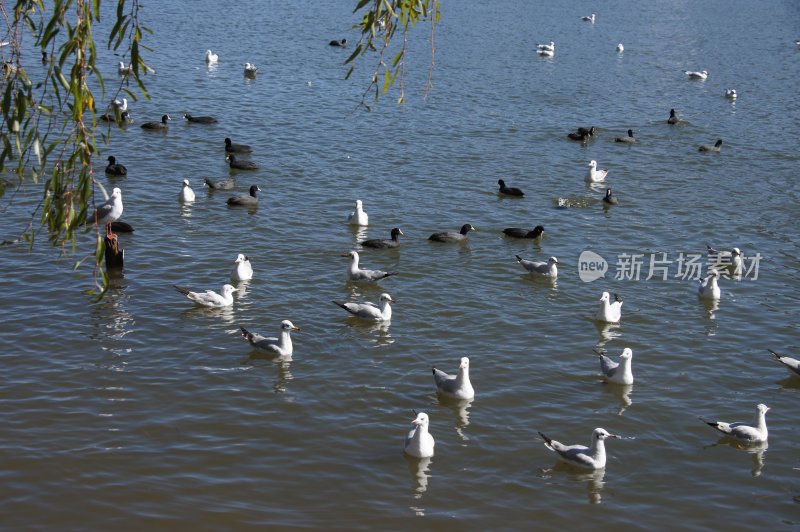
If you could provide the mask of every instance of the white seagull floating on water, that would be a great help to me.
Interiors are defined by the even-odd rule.
[[[281,322],[281,332],[279,338],[271,337],[265,337],[257,333],[249,331],[243,327],[240,327],[243,336],[250,344],[254,348],[265,352],[283,357],[290,357],[293,352],[292,340],[290,335],[291,331],[299,331],[300,329],[292,324],[288,319]]]
[[[556,279],[558,274],[557,265],[559,260],[555,257],[550,257],[547,262],[532,261],[524,259],[518,255],[516,255],[517,261],[529,272],[536,275],[553,278]]]
[[[596,320],[608,323],[618,323],[621,318],[621,310],[623,302],[616,293],[614,294],[615,302],[610,302],[610,293],[604,291],[600,299],[600,307],[597,312],[595,318]]]
[[[712,269],[710,273],[705,278],[701,280],[698,289],[698,293],[699,297],[709,300],[718,300],[721,296],[721,291],[716,279],[721,275],[717,269]]]
[[[595,160],[591,160],[588,165],[589,169],[587,173],[585,178],[586,182],[600,182],[604,181],[607,175],[608,171],[607,169],[597,169],[597,163]]]
[[[251,280],[253,277],[253,269],[249,259],[246,255],[239,253],[235,261],[235,265],[231,272],[230,278],[236,281],[240,281]]]
[[[436,387],[439,394],[455,399],[462,400],[469,400],[474,398],[475,394],[469,378],[469,367],[470,363],[468,357],[462,357],[460,363],[458,375],[450,375],[438,369],[434,366],[432,371]]]
[[[688,77],[690,79],[704,80],[708,78],[708,74],[707,70],[703,70],[701,71],[684,71],[684,72]]]
[[[190,185],[190,183],[187,179],[183,179],[183,185],[181,191],[179,195],[179,201],[182,203],[191,203],[195,201],[196,196]]]
[[[589,447],[578,445],[565,445],[548,437],[540,431],[539,434],[544,440],[547,448],[557,453],[560,460],[570,465],[584,469],[595,470],[604,468],[606,464],[606,454],[604,444],[605,438],[618,438],[619,436],[612,434],[601,428],[596,428],[592,433],[591,443]]]
[[[411,423],[416,426],[411,429],[406,437],[404,445],[404,452],[410,456],[418,458],[428,458],[433,456],[435,443],[433,436],[429,433],[429,416],[425,413],[421,411]]]
[[[174,285],[175,289],[200,306],[211,308],[220,308],[232,305],[234,300],[232,294],[234,291],[238,291],[238,289],[229,284],[224,284],[222,288],[222,295],[210,290],[203,292],[193,292],[186,288]]]
[[[796,376],[800,376],[800,360],[790,357],[778,354],[779,353],[769,350],[780,363],[785,366],[790,373]]]
[[[363,209],[363,204],[361,200],[356,200],[355,210],[351,212],[348,216],[348,221],[349,225],[368,226],[368,215]]]
[[[596,15],[597,14],[593,13],[589,16],[582,16],[581,19],[583,21],[587,21],[592,23],[593,24],[594,24],[596,19]]]
[[[555,43],[552,41],[548,44],[538,44],[537,47],[538,50],[545,50],[549,51],[554,52],[555,47]]]
[[[620,53],[624,52],[624,48],[623,43],[618,43],[616,47],[616,51]]]
[[[727,267],[733,270],[735,275],[740,275],[744,265],[741,250],[735,246],[731,251],[721,251],[713,248],[707,244],[708,259],[712,261],[714,266],[722,266]]]
[[[351,261],[347,273],[348,280],[353,281],[376,281],[392,275],[396,275],[396,271],[390,273],[385,271],[364,269],[359,268],[359,255],[357,251],[354,250],[342,255],[344,257],[350,257]]]
[[[258,67],[254,64],[248,63],[250,62],[244,64],[244,75],[248,77],[255,77],[257,73],[258,69]]]
[[[612,383],[627,385],[633,384],[634,380],[631,366],[632,352],[631,348],[625,348],[619,358],[619,363],[615,362],[605,355],[605,352],[597,349],[594,351],[599,355],[600,363],[604,381]]]
[[[731,99],[736,99],[738,95],[735,89],[726,89],[725,93],[725,97]]]
[[[391,303],[396,302],[387,292],[380,295],[380,302],[378,306],[371,302],[361,303],[350,302],[342,303],[333,300],[333,302],[354,316],[361,318],[379,321],[387,321],[391,320],[392,312]]]
[[[209,64],[214,64],[218,62],[218,54],[213,53],[210,49],[206,51],[205,58],[205,62]]]
[[[767,441],[768,433],[765,417],[769,408],[764,404],[758,404],[756,408],[756,413],[754,425],[749,425],[740,422],[730,423],[719,421],[703,421],[721,432],[726,436],[730,437],[745,443],[761,443]]]

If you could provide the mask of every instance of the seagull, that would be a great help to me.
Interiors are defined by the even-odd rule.
[[[619,363],[615,362],[605,355],[605,352],[597,349],[594,350],[599,356],[602,375],[605,382],[627,385],[633,384],[634,380],[631,366],[632,350],[629,348],[625,348],[619,358]]]
[[[186,288],[175,285],[173,285],[175,289],[200,306],[211,308],[220,308],[232,305],[234,300],[233,299],[232,293],[239,290],[229,284],[224,284],[222,288],[222,295],[210,290],[203,292],[195,292],[191,291]]]
[[[703,70],[701,71],[684,71],[684,72],[690,80],[691,79],[705,80],[708,76],[708,74],[707,70]]]
[[[537,47],[538,50],[547,50],[553,52],[555,48],[555,44],[552,40],[549,44],[538,44]]]
[[[124,63],[125,62],[120,61],[118,65],[118,71],[119,75],[125,76],[129,75],[133,73],[133,66],[132,64],[126,67]]]
[[[143,123],[140,127],[147,130],[164,130],[168,129],[167,122],[172,119],[166,114],[161,116],[162,117],[160,122],[147,122]]]
[[[226,202],[228,206],[254,206],[258,204],[258,199],[257,192],[262,190],[256,185],[252,185],[249,190],[249,195],[239,195],[230,197]]]
[[[596,14],[593,13],[589,16],[582,16],[581,19],[583,21],[587,21],[592,23],[593,25],[595,22]]]
[[[680,122],[680,119],[678,118],[674,109],[670,109],[670,115],[667,121],[668,124],[672,125],[676,124]]]
[[[606,456],[604,442],[605,438],[619,438],[619,436],[612,434],[601,428],[595,428],[592,433],[592,438],[590,446],[586,447],[581,445],[572,445],[568,446],[550,438],[539,431],[539,435],[544,439],[547,448],[557,453],[559,459],[568,464],[579,468],[586,469],[595,470],[604,468],[606,464]]]
[[[354,250],[342,255],[344,257],[350,257],[351,259],[350,265],[347,272],[347,277],[349,281],[359,282],[360,281],[377,281],[392,275],[396,275],[396,271],[391,273],[379,270],[359,269],[359,255],[357,251]]]
[[[378,248],[395,248],[399,247],[399,236],[405,236],[403,232],[398,228],[394,227],[391,231],[391,239],[371,239],[363,241],[360,243],[363,247]]]
[[[356,200],[355,210],[351,212],[348,216],[348,221],[349,225],[368,226],[368,215],[363,209],[363,204],[361,200]]]
[[[616,51],[620,53],[624,52],[624,48],[623,43],[618,43],[616,47]]]
[[[429,432],[429,418],[426,413],[420,412],[415,419],[410,422],[416,426],[408,433],[405,440],[404,447],[404,451],[407,455],[418,458],[428,458],[434,455],[435,440]]]
[[[726,89],[725,93],[725,97],[731,99],[736,99],[738,95],[735,89]]]
[[[191,203],[195,201],[195,194],[190,185],[189,179],[183,179],[183,186],[179,195],[179,201],[182,203]]]
[[[793,375],[800,376],[800,360],[786,356],[781,355],[771,350],[769,350],[779,362],[785,366]]]
[[[746,443],[761,443],[767,441],[768,436],[768,432],[766,424],[765,415],[770,408],[763,404],[758,404],[756,408],[756,413],[754,427],[740,422],[730,423],[719,421],[703,421],[723,433],[724,435]]]
[[[435,233],[429,236],[428,240],[433,241],[449,243],[461,242],[467,240],[467,234],[476,229],[470,224],[465,224],[461,227],[460,232],[441,232]]]
[[[260,167],[255,162],[251,161],[237,160],[234,153],[228,153],[226,158],[229,162],[229,166],[231,169],[246,170],[256,170]]]
[[[503,179],[498,180],[499,189],[499,193],[511,196],[516,196],[520,197],[524,196],[524,192],[520,189],[516,187],[507,187]]]
[[[188,121],[194,123],[210,124],[217,123],[217,119],[212,116],[194,116],[188,113],[184,113],[184,118]]]
[[[568,133],[568,138],[572,140],[581,141],[585,141],[594,136],[595,131],[595,127],[593,126],[589,128],[580,127],[574,132]]]
[[[721,296],[721,291],[718,285],[717,280],[720,275],[719,270],[713,268],[710,273],[704,279],[700,280],[698,291],[699,297],[709,300],[718,300]]]
[[[475,395],[474,390],[469,377],[469,357],[461,357],[458,375],[450,375],[438,369],[434,365],[432,372],[437,390],[439,394],[455,399],[462,400],[469,400],[473,399]]]
[[[251,146],[242,144],[234,144],[231,139],[226,137],[224,141],[225,143],[225,151],[231,153],[229,152],[238,153],[248,153],[252,152]]]
[[[550,58],[554,57],[554,50],[541,49],[537,49],[537,54],[543,57],[547,57]]]
[[[537,262],[524,259],[516,254],[516,258],[521,265],[529,272],[540,276],[549,277],[553,279],[557,278],[557,267],[558,261],[556,257],[550,257],[547,262]]]
[[[213,181],[207,177],[205,179],[205,184],[212,190],[229,190],[235,188],[235,182],[234,178],[230,177],[230,178],[218,181]]]
[[[743,260],[741,252],[739,248],[735,247],[730,251],[720,251],[713,248],[707,244],[708,259],[712,261],[714,266],[718,266],[719,265],[728,267],[733,270],[735,275],[741,274],[743,267]]]
[[[634,137],[633,131],[634,130],[630,129],[627,132],[627,136],[621,137],[615,137],[614,141],[616,142],[623,143],[630,143],[628,144],[636,143],[636,139]]]
[[[205,58],[205,62],[210,65],[211,64],[216,64],[218,61],[218,54],[213,53],[210,49],[206,51]]]
[[[503,230],[504,234],[510,237],[518,238],[539,239],[543,236],[544,230],[544,226],[538,225],[531,230],[520,228],[507,228]]]
[[[112,239],[117,237],[111,231],[111,223],[117,221],[121,216],[123,212],[122,194],[120,188],[114,188],[110,197],[102,204],[96,208],[91,218],[98,226],[102,224],[106,224],[106,238]]]
[[[251,280],[253,277],[253,270],[249,258],[243,254],[238,254],[235,261],[235,265],[231,272],[230,276],[232,280],[237,281]]]
[[[586,175],[585,180],[587,182],[600,182],[604,181],[607,175],[608,171],[607,169],[597,169],[597,163],[595,160],[591,160],[588,165],[589,169]]]
[[[113,109],[118,109],[120,113],[122,113],[128,110],[128,102],[127,98],[115,99],[111,101],[108,107],[109,112],[115,110]]]
[[[596,313],[595,318],[598,321],[609,323],[618,323],[621,318],[621,310],[623,302],[616,293],[614,296],[614,303],[610,302],[610,293],[604,291],[600,299],[600,307]]]
[[[701,145],[698,149],[699,152],[707,152],[720,153],[722,144],[723,143],[722,139],[718,139],[714,145]]]
[[[249,331],[243,327],[240,327],[243,337],[246,338],[253,348],[283,357],[291,357],[293,350],[292,340],[290,335],[291,331],[297,331],[301,330],[288,320],[282,320],[281,327],[280,338],[270,337],[265,337],[257,333]]]
[[[105,174],[113,176],[127,176],[127,168],[123,165],[117,163],[114,156],[109,156],[107,159],[109,164],[105,167]]]
[[[350,302],[342,303],[335,301],[332,302],[339,306],[354,316],[361,318],[378,321],[391,321],[392,312],[391,303],[396,301],[387,293],[382,293],[380,297],[380,302],[378,306],[371,302],[363,303],[356,303]]]
[[[604,206],[617,205],[618,201],[617,197],[613,195],[612,189],[608,188],[605,195],[602,200],[604,204]]]
[[[247,77],[253,78],[257,75],[258,67],[254,64],[252,64],[248,62],[244,64],[244,75]]]

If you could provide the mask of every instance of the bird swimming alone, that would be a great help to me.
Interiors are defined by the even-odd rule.
[[[596,311],[595,320],[608,323],[618,323],[621,319],[621,310],[623,302],[616,293],[614,296],[614,302],[610,302],[610,293],[604,291],[600,299],[600,308]]]
[[[538,50],[545,50],[549,51],[554,52],[555,47],[555,43],[551,40],[549,44],[538,44],[537,47]]]
[[[604,440],[608,438],[618,438],[619,436],[610,433],[602,428],[595,428],[592,433],[591,442],[589,447],[578,445],[565,445],[548,437],[540,431],[539,434],[544,440],[546,447],[556,453],[561,461],[572,466],[584,469],[595,470],[604,468],[607,460],[604,444]]]
[[[370,302],[361,303],[349,302],[342,303],[337,301],[332,302],[342,308],[354,316],[365,319],[385,322],[391,320],[392,314],[392,310],[391,303],[396,302],[389,293],[381,293],[378,306]]]
[[[232,177],[225,179],[217,181],[212,181],[210,178],[206,177],[204,181],[210,190],[230,190],[235,188],[235,179]]]
[[[120,61],[118,65],[118,74],[124,76],[125,76],[129,75],[133,73],[133,63],[128,66],[125,65],[124,62]]]
[[[608,173],[608,169],[597,169],[597,163],[595,160],[591,160],[588,165],[589,169],[586,174],[585,181],[591,183],[600,182],[604,181]]]
[[[680,122],[680,119],[677,117],[675,109],[671,109],[670,111],[670,115],[667,121],[668,124],[673,125],[674,125]]]
[[[112,176],[127,176],[127,169],[124,165],[117,163],[114,156],[110,156],[106,159],[108,160],[108,164],[105,169],[105,174]]]
[[[396,227],[391,230],[391,239],[371,239],[360,242],[361,246],[372,248],[396,248],[400,246],[399,236],[404,236],[404,233],[398,228]]]
[[[735,89],[726,89],[725,93],[725,97],[729,99],[736,99],[738,95]]]
[[[616,51],[619,53],[625,52],[624,51],[624,47],[623,43],[618,43],[616,47]]]
[[[529,272],[533,274],[554,279],[556,279],[558,274],[557,266],[559,260],[555,257],[550,257],[547,262],[532,261],[524,259],[518,255],[516,255],[517,261]]]
[[[699,297],[708,300],[718,300],[721,296],[721,291],[717,281],[720,275],[719,271],[716,269],[711,269],[711,272],[703,279],[699,281],[698,293]]]
[[[257,193],[261,190],[257,185],[252,185],[249,190],[249,195],[239,195],[230,197],[227,201],[227,205],[232,206],[254,206],[258,204],[259,197],[258,199]]]
[[[428,240],[438,242],[451,243],[462,242],[466,240],[469,232],[476,229],[470,224],[464,224],[461,228],[459,232],[441,232],[435,233],[429,236]]]
[[[252,64],[248,62],[244,64],[244,75],[249,78],[255,78],[257,74],[258,68],[255,64]]]
[[[211,116],[194,116],[188,113],[184,113],[184,118],[189,122],[193,123],[210,124],[217,123],[217,119]]]
[[[211,64],[216,64],[218,61],[218,54],[214,53],[209,49],[208,49],[205,54],[205,62],[210,65]]]
[[[468,357],[462,357],[460,361],[459,370],[456,375],[450,375],[438,369],[434,365],[431,369],[438,394],[454,399],[461,400],[470,400],[474,398],[475,393],[469,377],[469,369],[470,361]]]
[[[605,195],[602,199],[604,206],[618,205],[618,201],[617,197],[613,195],[612,189],[608,188]]]
[[[698,149],[699,152],[703,152],[720,153],[722,144],[723,143],[722,139],[718,139],[714,145],[701,145]]]
[[[503,179],[498,180],[499,189],[499,193],[511,196],[521,197],[524,196],[524,192],[520,189],[516,187],[507,187]]]
[[[627,132],[627,136],[621,137],[615,137],[614,141],[616,142],[623,143],[630,143],[628,144],[636,143],[636,139],[634,137],[633,131],[634,130],[630,129]]]
[[[203,292],[193,292],[186,288],[175,285],[173,285],[176,290],[198,305],[209,308],[220,308],[232,305],[234,301],[232,293],[239,290],[229,284],[223,284],[221,295],[211,290]]]
[[[707,69],[700,71],[683,71],[689,79],[703,80],[707,79],[708,75]]]
[[[147,130],[167,130],[168,128],[167,122],[172,119],[166,114],[162,116],[162,117],[160,122],[147,122],[143,123],[140,127]]]
[[[249,331],[243,327],[240,327],[242,335],[250,344],[253,348],[262,351],[282,357],[291,357],[293,353],[293,346],[290,333],[293,331],[300,331],[299,327],[294,326],[292,322],[288,320],[282,320],[280,330],[280,337],[265,337],[257,333]]]
[[[707,244],[708,259],[712,266],[727,268],[731,270],[733,275],[736,276],[741,275],[744,265],[741,251],[738,247],[734,247],[731,251],[720,251]]]
[[[363,204],[361,200],[356,200],[355,210],[351,212],[348,216],[348,221],[349,225],[368,226],[368,215],[363,208]]]
[[[235,281],[240,281],[251,280],[253,277],[253,269],[248,256],[239,253],[235,261],[235,265],[230,274],[231,279]]]
[[[544,226],[538,225],[531,230],[520,228],[507,228],[503,230],[504,234],[510,237],[518,238],[537,239],[542,238],[544,231]]]
[[[229,153],[248,153],[252,152],[251,146],[242,144],[234,144],[230,138],[226,137],[224,141],[225,145],[225,151]]]
[[[195,201],[195,194],[191,187],[190,183],[187,179],[183,179],[183,185],[181,191],[179,195],[179,201],[182,203],[191,203]]]
[[[632,352],[631,348],[624,348],[618,363],[612,360],[601,350],[595,349],[596,354],[598,354],[600,362],[602,377],[605,382],[627,385],[633,384],[634,380],[631,366]]]
[[[428,458],[433,456],[435,443],[433,436],[429,433],[429,416],[425,413],[421,411],[411,423],[415,425],[408,433],[405,439],[404,446],[404,452],[408,455],[417,458]]]
[[[764,404],[758,404],[756,408],[756,414],[754,424],[750,425],[740,422],[729,423],[720,421],[710,421],[702,420],[706,423],[721,432],[726,436],[745,443],[759,443],[766,442],[768,438],[768,433],[765,416],[769,408]]]
[[[589,16],[582,16],[581,19],[583,21],[587,21],[592,23],[593,24],[594,24],[596,19],[596,15],[597,14],[593,13]]]
[[[344,39],[338,40],[331,40],[329,43],[330,46],[343,48],[346,47],[347,40],[343,38]]]
[[[344,257],[349,257],[351,261],[347,271],[347,279],[354,282],[369,281],[376,281],[396,274],[396,272],[389,273],[385,271],[364,269],[359,268],[359,255],[357,251],[354,250],[342,255]]]

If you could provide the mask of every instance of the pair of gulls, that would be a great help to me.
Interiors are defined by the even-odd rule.
[[[220,294],[210,289],[203,292],[195,292],[183,287],[173,285],[177,291],[183,294],[197,305],[208,308],[221,308],[229,306],[233,304],[233,292],[239,290],[230,284],[224,284]],[[235,281],[244,281],[253,279],[253,270],[252,265],[248,257],[243,254],[238,254],[229,278]]]
[[[611,433],[602,428],[595,428],[592,433],[590,446],[576,445],[565,445],[539,432],[544,441],[545,446],[556,453],[561,461],[578,468],[592,470],[603,469],[607,463],[604,442],[607,438],[619,438],[619,436]],[[768,433],[765,416],[769,408],[763,404],[757,404],[754,424],[749,424],[738,422],[731,423],[720,421],[703,421],[722,433],[726,437],[745,444],[760,444],[767,441]]]
[[[463,401],[473,400],[475,394],[469,378],[469,357],[461,357],[458,375],[449,375],[433,366],[432,371],[438,395],[448,398]],[[411,423],[415,426],[407,434],[404,444],[404,451],[407,455],[417,458],[428,458],[434,455],[435,441],[429,430],[429,416],[421,411]]]

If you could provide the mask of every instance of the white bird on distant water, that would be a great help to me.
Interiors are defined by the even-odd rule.
[[[292,324],[288,319],[281,322],[281,332],[279,338],[273,337],[265,337],[257,333],[249,331],[243,327],[240,327],[243,336],[250,344],[253,348],[283,357],[290,357],[293,352],[293,347],[290,333],[293,331],[299,331],[300,329]]]
[[[604,291],[600,299],[600,307],[597,312],[595,318],[596,320],[608,323],[618,323],[621,318],[621,310],[623,302],[617,294],[614,294],[615,301],[610,303],[610,294]]]
[[[631,366],[632,352],[631,348],[625,348],[619,358],[619,363],[615,362],[605,355],[605,352],[597,349],[594,350],[599,356],[603,379],[607,382],[626,385],[633,384],[634,380]]]
[[[721,275],[717,269],[712,269],[710,273],[705,278],[701,280],[698,289],[698,294],[700,298],[711,300],[718,300],[721,296],[721,291],[716,279]]]
[[[110,197],[102,204],[96,208],[93,214],[88,220],[97,223],[97,225],[106,225],[106,235],[108,239],[117,237],[111,231],[111,224],[120,218],[124,209],[121,196],[121,189],[114,188]]]
[[[558,272],[557,268],[558,260],[556,257],[550,257],[547,262],[532,261],[524,259],[516,254],[516,258],[521,265],[529,272],[540,276],[549,277],[553,279],[557,278]]]
[[[589,167],[585,178],[586,182],[600,182],[604,181],[608,173],[608,169],[597,169],[597,163],[595,160],[591,160],[588,165]]]
[[[387,321],[391,320],[392,312],[391,304],[395,301],[387,292],[380,295],[380,302],[378,306],[371,302],[363,303],[357,303],[351,302],[341,303],[333,300],[333,302],[356,317],[379,321]]]
[[[127,98],[115,99],[111,101],[108,107],[108,110],[113,112],[114,109],[118,109],[120,113],[126,112],[128,109],[128,103]]]
[[[620,53],[624,52],[624,48],[623,43],[618,43],[616,47],[616,51]]]
[[[252,280],[253,276],[253,269],[249,259],[246,255],[239,253],[235,261],[235,265],[231,272],[230,278],[236,281]]]
[[[541,49],[537,49],[537,54],[543,57],[554,57],[554,50]]]
[[[396,275],[396,271],[391,273],[379,270],[359,269],[359,254],[354,250],[342,255],[344,257],[350,257],[351,259],[350,265],[347,272],[347,278],[351,281],[376,281],[392,275]]]
[[[419,412],[415,419],[410,422],[416,426],[408,433],[405,439],[404,448],[404,452],[410,456],[418,458],[428,458],[433,456],[435,443],[433,436],[429,433],[429,417],[425,412]]]
[[[732,269],[735,275],[740,275],[744,267],[742,255],[739,248],[735,247],[730,251],[720,251],[713,248],[707,244],[708,259],[712,262],[714,266],[723,266]]]
[[[124,62],[120,61],[118,65],[118,71],[119,75],[127,76],[128,75],[132,73],[133,73],[133,65],[125,66]]]
[[[368,226],[368,215],[363,209],[363,204],[361,200],[356,200],[355,210],[351,212],[348,216],[348,221],[349,225]]]
[[[555,47],[555,43],[552,41],[548,44],[538,44],[536,49],[541,50],[554,51]]]
[[[738,95],[735,89],[726,89],[725,93],[725,97],[731,99],[736,99]]]
[[[248,77],[255,77],[257,73],[258,69],[258,67],[254,64],[248,62],[244,64],[244,75]]]
[[[701,71],[684,71],[684,72],[688,77],[690,79],[704,80],[708,78],[708,74],[707,70],[703,70]]]
[[[434,366],[432,371],[436,387],[439,394],[452,398],[460,400],[469,400],[474,398],[475,393],[469,377],[469,366],[470,362],[468,357],[462,357],[460,363],[458,375],[450,375],[438,369]]]
[[[218,54],[213,53],[210,49],[206,51],[205,58],[205,62],[209,64],[214,64],[218,62]]]
[[[540,431],[539,434],[544,440],[547,448],[557,453],[560,460],[570,465],[584,469],[595,470],[604,468],[606,464],[606,454],[604,444],[605,438],[618,438],[619,436],[612,434],[601,428],[595,428],[592,433],[591,443],[589,447],[578,445],[565,445],[548,437]]]
[[[210,290],[203,292],[195,292],[191,291],[186,288],[174,285],[175,289],[200,306],[211,308],[220,308],[232,305],[234,300],[232,293],[239,290],[229,284],[224,284],[222,288],[222,295]]]
[[[581,20],[585,21],[590,22],[593,24],[595,23],[596,18],[596,14],[593,13],[589,16],[583,16],[582,15]]]
[[[190,185],[189,179],[183,179],[183,185],[181,191],[179,195],[179,201],[182,203],[191,203],[195,201],[195,194]]]
[[[792,374],[796,376],[800,376],[800,360],[790,357],[781,355],[771,350],[769,350],[779,362],[785,366],[790,372]]]
[[[767,441],[768,437],[768,433],[765,416],[769,408],[764,404],[758,404],[756,408],[755,424],[751,426],[741,422],[730,423],[719,421],[703,421],[723,433],[724,435],[746,443],[761,443]]]

